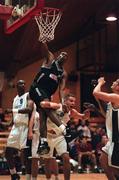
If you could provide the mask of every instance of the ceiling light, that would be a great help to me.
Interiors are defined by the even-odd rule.
[[[113,15],[111,15],[105,18],[107,19],[105,20],[110,21],[116,21],[117,19],[117,17]]]

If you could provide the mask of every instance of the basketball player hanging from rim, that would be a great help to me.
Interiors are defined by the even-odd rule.
[[[59,88],[59,92],[60,100],[62,100],[63,91],[65,87],[66,75],[66,73],[63,66],[66,61],[68,56],[66,52],[61,52],[59,56],[55,59],[54,58],[53,54],[49,51],[47,45],[43,43],[42,42],[43,48],[45,48],[45,56],[44,61],[39,71],[34,79],[29,91],[30,97],[35,103],[37,107],[37,111],[39,112],[40,116],[40,143],[38,149],[38,154],[46,154],[48,153],[50,149],[47,142],[47,128],[46,124],[47,118],[48,116],[54,124],[55,123],[61,130],[61,133],[65,134],[66,132],[66,128],[64,124],[59,120],[55,112],[50,105],[49,109],[42,109],[40,103],[43,101],[47,102],[46,103],[51,100],[51,96],[55,93],[58,88]]]

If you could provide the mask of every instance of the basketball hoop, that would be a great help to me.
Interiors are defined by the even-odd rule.
[[[35,15],[35,19],[39,29],[40,34],[39,37],[39,41],[44,43],[47,42],[48,42],[54,39],[54,35],[55,29],[62,15],[62,11],[56,8],[52,8],[46,7],[41,11],[40,11],[38,15]]]
[[[11,16],[13,8],[12,6],[5,5],[1,5],[0,3],[0,19],[5,20],[6,20]]]

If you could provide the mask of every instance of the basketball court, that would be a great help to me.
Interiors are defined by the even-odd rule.
[[[103,174],[71,174],[71,180],[79,180],[77,179],[84,180],[93,180],[91,179],[96,180],[107,180],[106,176]],[[0,180],[10,180],[10,176],[0,176]],[[38,178],[38,180],[45,180],[46,179],[44,175],[39,175]],[[63,175],[62,174],[58,177],[60,177],[60,180],[63,180]],[[21,180],[25,180],[25,176],[21,176]],[[53,176],[52,178],[54,178]]]

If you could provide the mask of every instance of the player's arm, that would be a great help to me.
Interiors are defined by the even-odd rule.
[[[40,106],[43,108],[48,108],[55,109],[59,109],[60,108],[60,104],[58,103],[47,101],[41,101]]]
[[[42,43],[41,50],[43,53],[43,64],[41,65],[46,66],[50,66],[54,58],[54,56],[52,52],[50,50],[49,52],[48,45],[46,43]]]
[[[33,127],[35,119],[35,110],[33,110],[31,116],[29,120],[28,131],[28,138],[31,139],[32,139],[33,135]]]
[[[101,100],[97,99],[96,100],[99,106],[99,112],[105,119],[106,115],[106,104],[104,104]]]
[[[95,87],[93,91],[93,95],[94,95],[96,99],[98,99],[102,100],[106,102],[119,103],[119,95],[114,93],[109,93],[103,92],[101,88],[102,88],[102,87],[105,83],[104,77],[102,77],[98,79],[98,83],[96,87]]]
[[[61,103],[63,104],[64,94],[65,87],[67,78],[67,74],[66,71],[64,71],[63,76],[63,77],[60,82],[59,85],[59,98]]]

